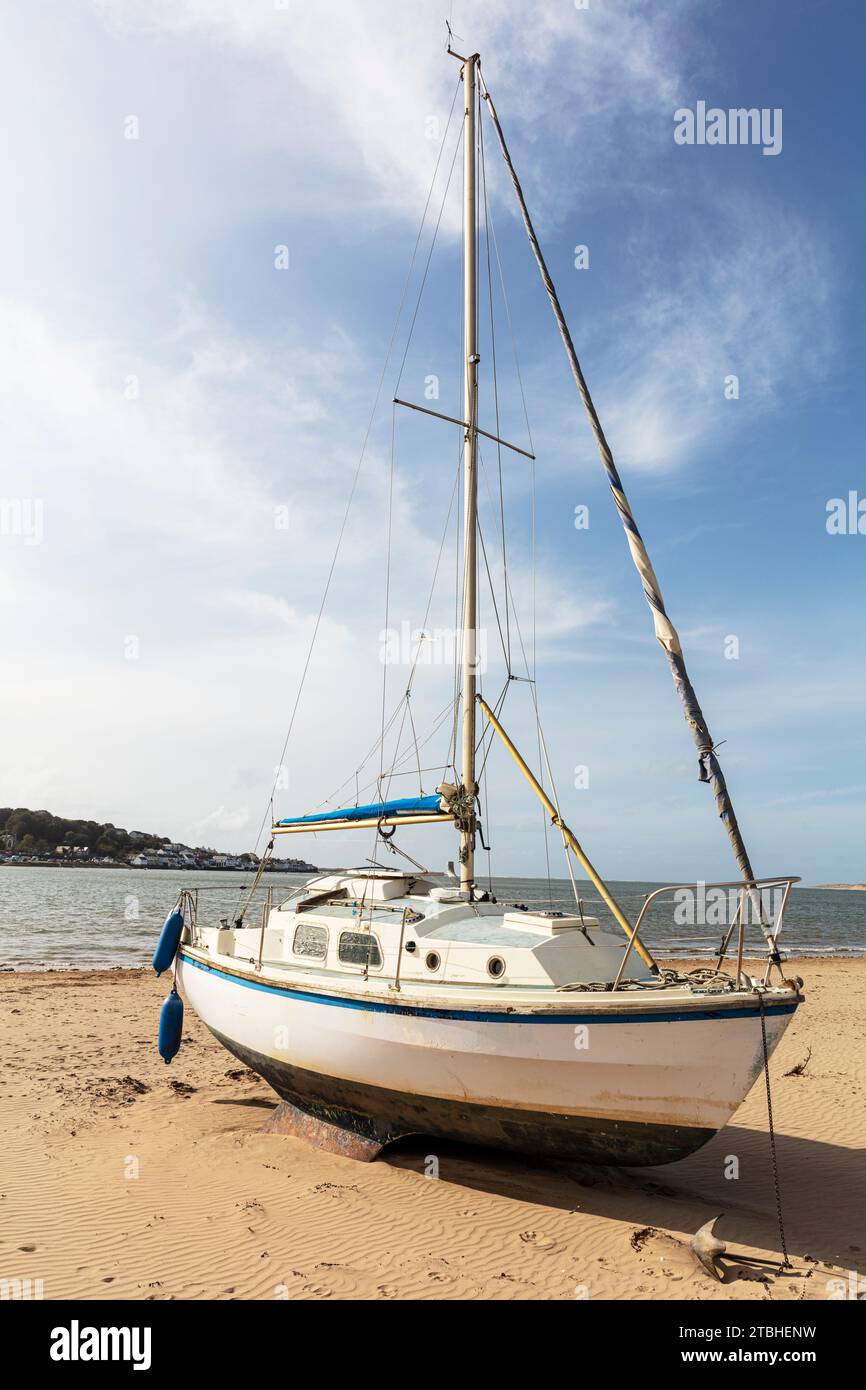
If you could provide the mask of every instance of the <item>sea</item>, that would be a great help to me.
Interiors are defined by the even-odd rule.
[[[241,872],[0,866],[0,970],[33,969],[141,967],[149,962],[162,923],[182,888],[197,890],[199,919],[216,925],[222,917],[233,921],[251,888],[251,877]],[[790,955],[851,957],[866,955],[866,892],[794,887],[789,898],[780,944]],[[640,935],[659,957],[712,957],[724,933],[725,905],[695,896],[657,898],[648,913]],[[493,888],[500,903],[573,911],[574,897],[568,880],[494,879]],[[277,905],[308,879],[308,874],[269,873],[256,893],[245,917],[250,926],[259,922],[267,888]],[[609,889],[633,923],[647,894],[662,885],[645,882],[610,882]],[[592,886],[581,884],[583,912],[609,924],[611,917]],[[759,926],[749,924],[745,942],[759,954],[763,943]],[[767,911],[773,911],[774,901],[767,899]]]

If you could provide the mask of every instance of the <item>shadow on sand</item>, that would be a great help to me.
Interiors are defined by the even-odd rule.
[[[713,1215],[722,1213],[714,1232],[724,1241],[773,1253],[780,1245],[768,1133],[732,1125],[721,1132],[696,1154],[667,1166],[641,1169],[541,1163],[515,1155],[419,1138],[406,1139],[389,1147],[381,1157],[390,1164],[424,1174],[427,1156],[435,1155],[439,1163],[439,1177],[449,1183],[537,1205],[594,1214],[643,1227],[650,1225],[692,1234]],[[863,1154],[849,1148],[777,1133],[776,1139],[787,1246],[790,1259],[863,1270],[866,1259],[866,1161]],[[737,1179],[724,1176],[736,1166],[730,1160],[736,1159]]]

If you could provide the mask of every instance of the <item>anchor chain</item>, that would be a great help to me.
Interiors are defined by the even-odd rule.
[[[781,1247],[783,1257],[780,1269],[791,1269],[786,1242],[783,1219],[779,1174],[772,1106],[771,1089],[763,991],[759,989],[757,993],[761,1025],[768,1118],[769,1135],[775,1196]]]

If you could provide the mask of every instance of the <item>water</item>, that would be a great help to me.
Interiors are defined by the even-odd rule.
[[[244,872],[32,867],[0,867],[0,966],[35,969],[61,966],[85,969],[112,966],[134,967],[149,963],[163,920],[174,905],[180,888],[198,889],[201,920],[217,922],[221,916],[236,916],[254,877]],[[247,918],[250,925],[260,921],[261,904],[269,886],[276,904],[311,876],[307,874],[268,873],[253,900]]]
[[[802,888],[793,888],[784,914],[780,946],[791,955],[805,956],[832,955],[842,957],[866,955],[866,892]],[[683,915],[672,895],[662,895],[649,908],[639,935],[657,955],[667,957],[713,956],[726,930],[725,925],[712,925],[711,904],[707,902],[709,923],[694,925],[676,919]],[[574,910],[574,896],[568,881],[554,881],[549,896],[546,880],[504,879],[495,881],[497,897],[534,906]],[[662,886],[656,882],[610,882],[607,886],[633,925],[648,893]],[[608,925],[614,921],[592,885],[579,883],[584,911]],[[764,939],[759,925],[748,923],[745,934],[746,948],[757,954],[764,954]],[[772,922],[780,904],[781,890],[766,890],[762,902]],[[737,902],[734,894],[722,923],[729,923]],[[694,916],[700,923],[701,917],[696,898]]]
[[[163,920],[174,903],[179,887],[198,888],[201,920],[217,922],[220,917],[234,917],[246,894],[240,890],[252,880],[242,872],[192,872],[75,868],[5,867],[0,868],[0,936],[3,946],[0,968],[95,968],[111,966],[135,967],[148,963]],[[791,893],[781,942],[792,955],[866,955],[866,893],[797,888]],[[691,926],[675,921],[673,901],[662,897],[648,915],[641,937],[662,956],[707,956],[716,949],[723,929],[717,926]],[[568,881],[553,881],[549,896],[545,879],[501,879],[494,882],[500,902],[567,909],[574,905]],[[267,874],[246,916],[249,924],[258,923],[265,890],[271,886],[276,904],[307,879],[305,874]],[[635,919],[646,894],[659,884],[626,882],[609,885],[631,921]],[[584,910],[606,923],[611,919],[594,889],[587,884],[583,894]],[[746,941],[759,951],[762,937],[756,927],[748,928]]]

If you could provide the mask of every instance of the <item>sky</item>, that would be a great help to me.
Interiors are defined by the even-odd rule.
[[[7,11],[0,74],[5,214],[0,225],[0,585],[2,804],[32,806],[238,851],[255,847],[275,776],[280,816],[374,796],[379,752],[356,772],[406,691],[412,658],[382,664],[382,633],[422,627],[454,626],[456,529],[450,510],[460,431],[392,407],[392,395],[460,414],[460,154],[446,192],[459,127],[448,119],[459,69],[445,51],[445,22],[481,60],[593,395],[685,652],[758,874],[799,873],[806,882],[865,881],[866,782],[863,719],[866,530],[861,62],[866,18],[860,0],[545,1],[441,0],[285,0],[51,0]],[[693,748],[488,124],[484,136],[500,433],[538,458],[501,454],[513,675],[532,670],[561,813],[610,879],[727,879],[737,872]],[[483,814],[494,874],[537,875],[565,870],[532,794],[499,746],[486,761]],[[416,668],[410,698],[419,759],[404,721],[391,795],[431,792],[446,758],[454,670],[447,656]],[[765,110],[774,143],[679,143],[679,111]],[[504,614],[497,452],[482,446],[481,520],[500,617]],[[279,848],[325,866],[364,861],[373,846],[338,834],[284,837]],[[539,755],[531,688],[512,681],[501,719],[534,766]],[[487,265],[482,256],[480,422],[495,428]],[[489,647],[483,689],[495,698],[506,676],[492,600],[483,577],[481,622]],[[456,856],[453,836],[437,827],[400,836],[405,849],[435,869]],[[344,515],[343,537],[284,760],[282,750]]]

